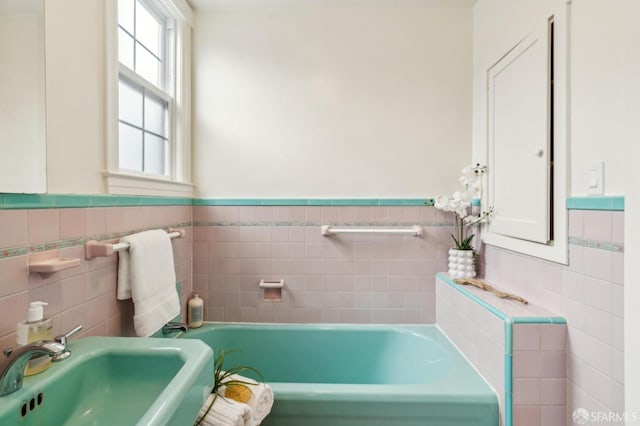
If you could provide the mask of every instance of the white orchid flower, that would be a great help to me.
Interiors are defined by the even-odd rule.
[[[478,163],[467,166],[462,169],[462,176],[458,179],[465,189],[462,191],[456,191],[449,197],[439,196],[435,198],[434,206],[438,209],[444,211],[453,212],[454,216],[454,233],[453,237],[456,244],[456,248],[464,250],[472,250],[471,241],[474,235],[469,235],[469,228],[488,219],[491,215],[493,211],[491,208],[483,212],[478,216],[472,216],[468,214],[471,201],[475,198],[479,198],[481,193],[481,176],[486,170],[486,166],[482,166]]]

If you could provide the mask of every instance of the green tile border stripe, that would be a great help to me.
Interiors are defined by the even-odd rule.
[[[423,199],[204,199],[179,197],[104,195],[98,194],[93,195],[79,194],[20,194],[0,193],[0,209],[36,209],[59,208],[119,207],[130,206],[164,206],[171,205],[216,206],[434,206],[434,200],[429,198]]]
[[[192,226],[212,226],[229,227],[233,226],[242,227],[310,227],[326,225],[328,222],[287,221],[277,222],[279,221],[235,222],[224,221],[220,222],[210,221],[194,221]],[[451,227],[450,223],[425,223],[405,222],[401,223],[397,222],[330,222],[328,223],[333,227],[406,227],[410,227],[414,225],[419,225],[423,227]]]
[[[571,197],[567,198],[567,209],[572,210],[592,210],[615,211],[624,211],[625,207],[624,196],[588,196],[584,197]]]
[[[504,361],[504,376],[505,426],[513,426],[513,324],[566,324],[566,319],[562,317],[510,317],[490,304],[456,283],[446,275],[442,273],[437,273],[436,278],[448,285],[474,302],[478,304],[500,319],[504,321],[505,348]]]
[[[200,199],[196,198],[192,200],[194,206],[434,206],[434,200],[429,198],[425,199]]]
[[[87,241],[92,240],[101,241],[117,239],[134,233],[152,229],[184,228],[192,226],[190,221],[184,223],[172,224],[159,227],[153,227],[123,232],[104,234],[97,234],[89,236],[69,238],[70,239],[59,240],[22,246],[4,248],[0,248],[0,260],[18,256],[29,255],[46,251],[57,250],[79,246],[83,246]]]
[[[189,206],[193,206],[193,199],[185,197],[136,196],[108,195],[56,194],[18,194],[0,193],[0,209],[34,209],[110,207],[147,206],[176,206],[180,205]]]
[[[435,201],[431,198],[419,199],[336,198],[264,199],[221,199],[155,196],[133,196],[94,194],[22,194],[0,193],[0,209],[31,209],[136,206],[156,206],[179,205],[208,206],[433,206]],[[567,208],[571,210],[599,210],[624,211],[624,196],[594,196],[592,197],[568,197],[566,203]]]
[[[576,237],[569,237],[569,244],[572,245],[585,247],[592,248],[609,251],[620,253],[624,253],[624,243],[619,243],[607,242],[595,240],[589,240]]]

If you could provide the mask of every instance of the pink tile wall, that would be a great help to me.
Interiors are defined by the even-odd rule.
[[[512,417],[514,426],[560,426],[564,424],[566,407],[566,326],[562,324],[512,324],[512,347],[506,347],[506,323],[487,309],[436,277],[436,290],[437,324],[474,366],[496,392],[500,402],[501,424],[506,424],[505,367],[505,354],[512,353]],[[513,318],[509,311],[500,307],[511,307],[503,304],[501,300],[489,293],[467,289],[476,296],[506,315]],[[523,316],[529,318],[534,317],[537,310],[544,314],[542,320],[546,320],[550,314],[528,304]]]
[[[515,426],[532,426],[561,425],[565,424],[566,412],[566,349],[567,327],[562,324],[513,324],[513,421]]]
[[[84,246],[80,245],[44,252],[33,252],[36,248],[45,243],[60,245],[62,240],[88,238],[111,232],[130,232],[153,227],[162,227],[191,222],[191,206],[168,206],[164,207],[125,207],[25,210],[0,210],[0,254],[11,248],[24,248],[28,254],[31,245],[31,254],[0,258],[0,348],[15,346],[15,324],[25,318],[29,301],[42,300],[50,303],[45,308],[45,315],[53,317],[54,333],[59,333],[79,324],[84,325],[84,335],[133,335],[132,322],[133,306],[131,301],[117,301],[115,296],[117,276],[117,256],[84,260]],[[176,272],[178,280],[183,282],[183,301],[191,292],[192,230],[187,226],[186,238],[173,241]],[[81,258],[80,266],[44,277],[36,273],[28,274],[29,256],[34,258],[61,257]]]
[[[501,424],[505,424],[504,414],[505,410],[505,339],[504,322],[493,314],[472,300],[436,278],[436,289],[437,325],[458,348],[495,391],[499,399],[501,419]]]
[[[623,256],[624,212],[570,210],[569,215],[569,228],[570,240],[568,265],[561,265],[490,246],[485,247],[485,275],[487,279],[538,304],[566,318],[568,326],[567,383],[567,424],[572,424],[571,414],[577,407],[592,411],[624,413],[624,386],[623,301],[624,269]]]
[[[216,321],[362,323],[433,323],[435,319],[433,276],[437,270],[446,266],[443,255],[451,244],[446,222],[438,223],[434,207],[194,207],[193,281],[195,290],[200,292],[206,300],[206,319]],[[426,233],[422,238],[399,235],[344,234],[328,237],[321,236],[320,224],[424,224]],[[265,301],[258,285],[261,279],[286,280],[282,302]]]

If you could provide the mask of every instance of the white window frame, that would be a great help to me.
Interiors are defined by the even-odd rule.
[[[119,63],[118,54],[118,24],[117,1],[105,1],[106,93],[106,165],[103,174],[107,191],[111,194],[165,196],[189,197],[193,196],[194,185],[191,181],[191,34],[194,19],[193,12],[185,0],[146,0],[157,4],[175,19],[175,51],[173,71],[174,76],[173,99],[169,104],[169,115],[170,159],[168,176],[156,175],[119,169],[119,125],[118,102],[118,85],[120,73],[124,74],[126,78],[138,85],[140,77],[136,73]],[[152,90],[155,96],[162,95],[161,91]]]

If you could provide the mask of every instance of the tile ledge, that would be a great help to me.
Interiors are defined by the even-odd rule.
[[[436,278],[448,285],[483,307],[501,319],[516,324],[566,324],[565,318],[550,311],[540,306],[533,304],[524,305],[519,302],[501,299],[489,292],[487,292],[475,287],[456,284],[450,276],[446,273],[441,272],[436,274]],[[489,282],[487,283],[499,290],[505,290],[500,287]]]

